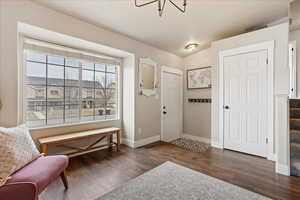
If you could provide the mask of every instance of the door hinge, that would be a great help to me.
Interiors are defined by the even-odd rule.
[[[266,59],[266,64],[268,64],[268,59]]]
[[[268,138],[266,138],[266,144],[268,144]]]

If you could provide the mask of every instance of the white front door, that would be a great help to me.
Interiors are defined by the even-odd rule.
[[[182,74],[179,74],[170,72],[162,71],[162,127],[162,133],[161,140],[168,142],[179,138],[182,132]]]
[[[261,50],[259,51],[224,57],[224,148],[264,157],[267,157],[267,135],[268,129],[267,125],[268,107],[268,60],[268,50]]]

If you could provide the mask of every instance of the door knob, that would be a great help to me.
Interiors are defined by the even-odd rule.
[[[229,109],[229,106],[226,105],[225,107],[224,105],[224,109]]]

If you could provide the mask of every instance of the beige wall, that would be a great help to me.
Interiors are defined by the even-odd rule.
[[[211,49],[209,48],[204,50],[203,50],[192,55],[184,58],[184,65],[185,69],[184,78],[184,119],[183,130],[184,134],[192,135],[210,140],[211,136],[211,103],[189,103],[188,100],[190,98],[211,98],[211,89],[198,89],[188,90],[187,87],[186,75],[187,70],[197,68],[212,66],[212,60]]]
[[[17,40],[18,36],[17,23],[20,22],[33,25],[42,28],[99,44],[105,45],[131,53],[135,55],[135,71],[137,76],[137,71],[138,59],[141,57],[149,57],[159,63],[159,66],[164,65],[181,69],[182,67],[182,58],[121,35],[98,27],[64,14],[60,13],[27,0],[2,0],[0,13],[1,19],[1,50],[0,83],[0,97],[3,102],[3,108],[0,112],[0,126],[13,126],[17,124],[17,115],[18,111],[17,104],[18,91],[17,68]],[[136,135],[135,140],[156,136],[160,134],[160,99],[140,97],[136,89],[135,129],[141,128],[142,132],[140,135]],[[69,127],[71,131],[74,131],[89,128],[94,128],[112,125],[121,126],[121,121],[115,121],[117,122],[91,124],[87,125]],[[58,134],[64,132],[65,128],[51,128],[53,129],[42,130],[34,132],[37,137],[48,135]],[[135,87],[137,88],[137,82]]]
[[[213,66],[212,89],[212,142],[218,144],[219,140],[219,80],[219,68],[218,55],[220,51],[235,48],[267,41],[273,40],[275,41],[274,72],[274,85],[275,83],[274,92],[275,99],[274,106],[274,141],[274,148],[278,158],[278,164],[287,167],[288,163],[288,138],[287,101],[287,97],[289,90],[289,71],[287,61],[288,38],[289,26],[287,22],[279,25],[240,35],[230,38],[218,41],[212,43]]]

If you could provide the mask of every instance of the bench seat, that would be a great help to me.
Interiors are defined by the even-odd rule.
[[[121,136],[120,133],[120,129],[115,127],[111,127],[107,128],[97,129],[71,133],[54,136],[47,137],[39,139],[40,147],[40,149],[42,153],[47,154],[47,150],[48,146],[61,146],[73,150],[73,152],[68,154],[67,155],[71,157],[98,150],[102,149],[102,148],[107,146],[111,148],[114,144],[117,148],[117,151],[119,151],[120,141]],[[97,137],[101,137],[85,148],[73,146],[69,145],[68,143],[72,143],[78,141],[86,139],[97,138]],[[100,145],[96,145],[99,144],[105,137],[109,137],[109,140],[107,144]],[[113,134],[117,135],[117,142],[113,142]]]

